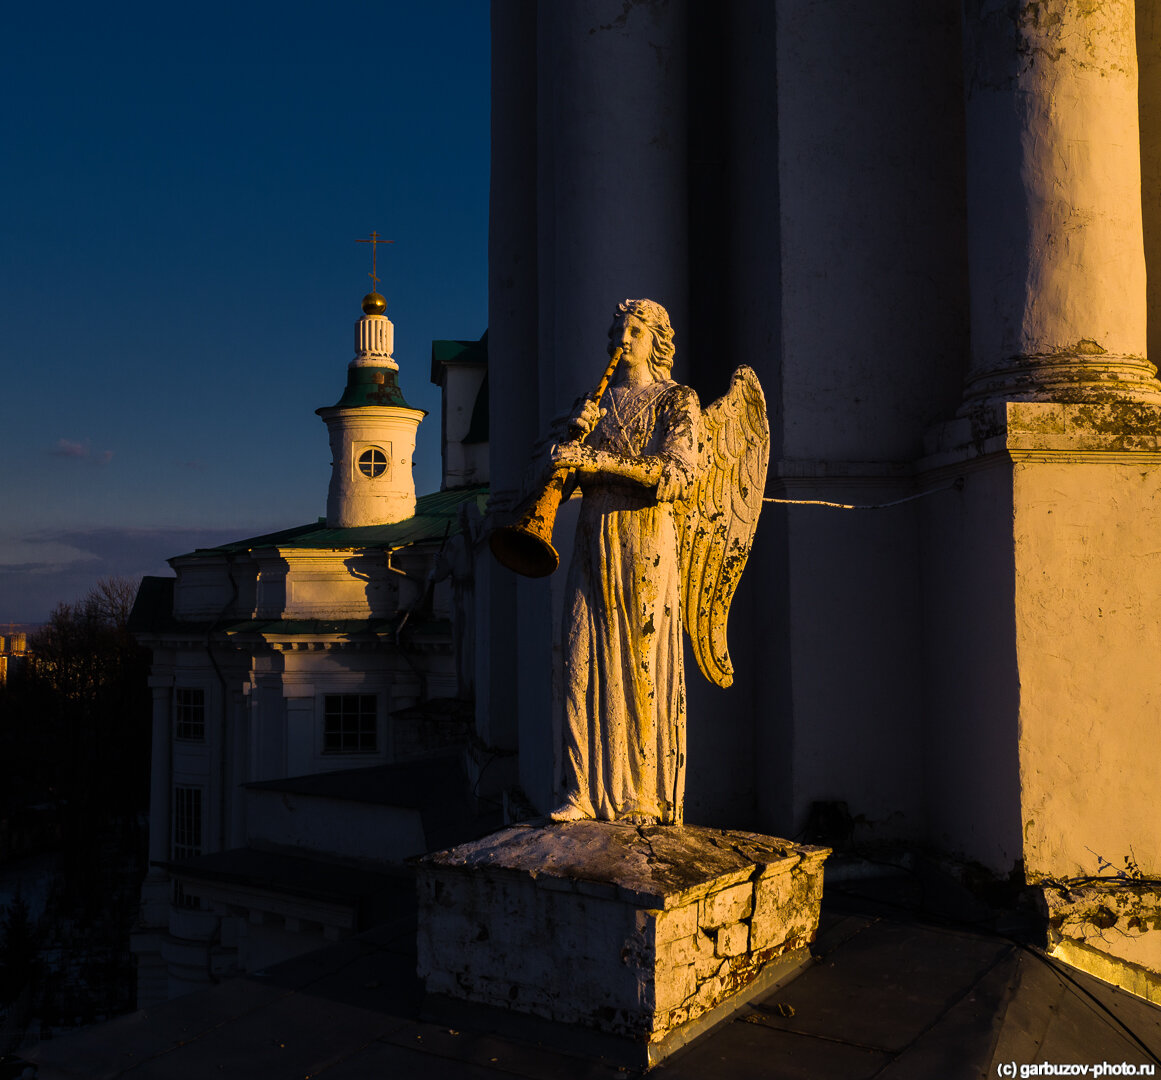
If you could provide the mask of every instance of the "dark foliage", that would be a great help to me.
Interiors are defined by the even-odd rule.
[[[148,809],[150,715],[147,651],[138,646],[126,627],[137,584],[117,578],[103,580],[79,603],[58,605],[48,624],[29,638],[29,660],[21,677],[13,680],[0,695],[0,790],[5,801],[0,814],[26,817],[30,807],[56,807],[65,851],[83,846],[84,836],[112,822]]]
[[[14,1001],[33,981],[40,944],[36,928],[31,918],[28,904],[18,895],[0,918],[0,1005],[7,1005]]]
[[[62,1020],[123,1011],[133,1004],[133,975],[128,943],[145,863],[144,819],[148,808],[151,725],[148,652],[137,645],[127,626],[137,586],[132,580],[104,579],[78,603],[58,605],[47,625],[29,637],[27,663],[0,691],[0,863],[48,852],[55,852],[56,874],[50,889],[46,918],[39,927],[28,924],[26,907],[10,907],[0,924],[0,1000],[33,996],[27,1006],[45,1018],[59,1011]],[[51,949],[57,958],[35,978],[37,949]],[[32,962],[25,956],[31,939]]]

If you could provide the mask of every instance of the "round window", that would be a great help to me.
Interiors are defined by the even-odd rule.
[[[367,477],[375,478],[381,476],[387,469],[387,459],[385,453],[379,447],[372,447],[365,450],[359,455],[357,463],[360,471]]]

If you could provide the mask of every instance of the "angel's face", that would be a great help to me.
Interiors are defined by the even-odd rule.
[[[627,372],[631,371],[639,375],[651,375],[650,360],[653,349],[653,336],[647,325],[638,317],[629,313],[618,312],[610,330],[610,347],[623,349],[620,365]]]

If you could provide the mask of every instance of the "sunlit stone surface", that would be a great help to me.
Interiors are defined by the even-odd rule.
[[[492,536],[492,551],[509,568],[537,578],[556,568],[556,553],[550,544],[559,500],[579,486],[583,495],[565,592],[562,634],[564,717],[564,803],[550,814],[556,822],[588,819],[681,825],[683,818],[686,760],[686,711],[682,627],[688,631],[699,667],[710,681],[727,688],[734,678],[725,635],[730,605],[748,557],[760,510],[770,448],[764,395],[752,369],[739,367],[725,396],[702,411],[695,393],[669,378],[675,357],[674,330],[664,307],[646,298],[619,303],[608,334],[611,361],[596,390],[556,422],[543,444],[555,441],[515,522]]]

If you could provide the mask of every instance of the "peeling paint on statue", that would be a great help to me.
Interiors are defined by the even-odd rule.
[[[664,308],[651,300],[627,300],[618,306],[609,335],[609,353],[621,352],[604,393],[583,400],[568,422],[573,437],[552,448],[552,485],[562,478],[565,498],[579,483],[583,499],[565,597],[564,643],[565,729],[565,803],[550,815],[556,821],[590,819],[681,825],[683,817],[685,766],[685,700],[681,630],[684,622],[705,676],[725,687],[733,681],[725,634],[729,606],[750,549],[760,509],[770,446],[762,391],[751,369],[740,367],[726,396],[702,412],[694,390],[671,381],[675,336]]]

